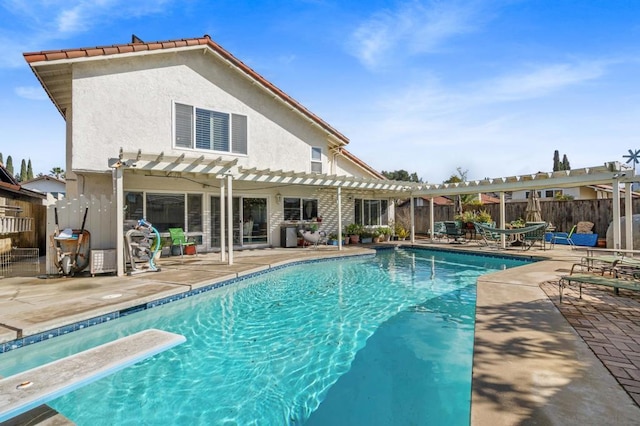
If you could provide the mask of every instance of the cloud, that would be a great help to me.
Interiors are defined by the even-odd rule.
[[[36,86],[21,86],[14,89],[15,93],[20,97],[31,100],[44,100],[48,99],[47,95],[42,89],[42,87]]]
[[[347,49],[369,69],[375,69],[384,66],[394,58],[419,54],[434,52],[441,48],[444,43],[453,37],[475,31],[487,18],[481,15],[481,9],[478,2],[445,1],[431,0],[429,1],[413,1],[401,4],[396,10],[386,10],[378,12],[362,23],[354,30],[349,39]]]
[[[165,13],[170,13],[170,6],[176,0],[97,0],[93,1],[85,0],[7,0],[1,4],[3,18],[8,23],[0,29],[0,67],[6,68],[19,66],[23,64],[21,52],[39,50],[57,40],[65,40],[77,35],[88,32],[95,28],[102,28],[107,27],[113,22]]]
[[[476,107],[523,101],[546,97],[571,87],[583,84],[600,78],[606,74],[609,62],[595,60],[575,63],[546,64],[533,66],[507,74],[483,80],[475,80],[460,87],[448,88],[440,80],[431,76],[427,76],[401,89],[395,88],[392,93],[386,94],[377,103],[382,106],[386,105],[389,110],[395,111],[402,110],[404,115],[419,115],[422,119],[456,113]]]

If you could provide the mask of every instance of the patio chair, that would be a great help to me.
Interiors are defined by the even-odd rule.
[[[306,231],[300,230],[299,232],[305,242],[312,244],[317,250],[318,244],[327,244],[327,239],[325,231]]]
[[[474,223],[476,230],[476,234],[481,236],[481,239],[477,241],[479,245],[483,245],[488,247],[493,246],[497,247],[501,240],[501,234],[494,232],[495,231],[491,228],[495,228],[495,222],[492,224]]]
[[[557,241],[566,241],[567,244],[571,246],[571,250],[572,249],[576,246],[575,245],[572,239],[572,235],[573,235],[578,225],[574,225],[571,229],[569,233],[563,232],[558,232],[554,233],[550,240],[551,246],[551,248],[554,248]]]
[[[460,244],[467,241],[464,240],[465,232],[461,228],[456,221],[446,221],[444,222],[446,233],[448,240],[453,239],[452,243],[456,243]]]
[[[193,250],[193,254],[197,255],[197,246],[195,241],[189,241],[184,232],[182,228],[169,228],[170,237],[172,246],[176,246],[180,248],[180,252],[182,257],[184,257],[185,247],[194,247],[187,250],[189,251]],[[192,254],[188,252],[187,254]]]
[[[525,222],[525,228],[540,225],[536,228],[524,233],[523,238],[523,244],[524,250],[528,250],[538,241],[541,243],[543,250],[546,250],[546,243],[545,236],[547,224],[546,222]]]

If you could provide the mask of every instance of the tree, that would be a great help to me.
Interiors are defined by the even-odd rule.
[[[27,168],[27,180],[32,180],[34,177],[31,160],[29,158]]]
[[[64,174],[64,170],[62,168],[58,167],[55,167],[50,170],[49,175],[55,176],[58,180],[62,175],[63,178]]]
[[[554,151],[553,162],[553,171],[558,171],[562,170],[561,167],[559,152],[560,151],[556,150]]]
[[[27,180],[27,168],[26,163],[24,159],[22,159],[21,164],[20,172],[18,176],[18,181],[23,182]]]
[[[13,175],[14,172],[13,167],[13,161],[11,156],[9,155],[7,158],[7,162],[5,167],[7,171],[10,175]]]
[[[558,150],[557,149],[554,153],[553,166],[553,171],[558,171],[571,170],[571,168],[567,157],[564,153],[563,158],[561,162]]]
[[[402,169],[391,172],[383,171],[381,172],[387,179],[399,181],[405,181],[416,182],[421,183],[422,181],[415,172],[410,175],[406,170]]]
[[[3,165],[4,164],[3,157],[2,153],[0,153],[0,165]]]
[[[457,167],[456,170],[457,174],[451,175],[449,179],[442,182],[444,183],[458,183],[463,182],[467,180],[468,170],[464,170],[460,167]],[[460,210],[461,206],[471,203],[475,199],[475,195],[471,194],[463,194],[457,196],[457,200],[459,205],[456,209]]]

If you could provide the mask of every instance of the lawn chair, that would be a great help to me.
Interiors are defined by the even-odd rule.
[[[563,232],[558,232],[554,233],[550,240],[551,246],[551,248],[554,248],[557,241],[566,241],[567,244],[571,246],[571,250],[572,249],[576,246],[575,245],[572,239],[572,235],[573,235],[576,229],[577,225],[574,225],[571,229],[569,233]]]
[[[524,250],[528,250],[538,241],[541,243],[543,250],[546,250],[546,243],[545,236],[547,224],[546,222],[527,222],[524,227],[535,227],[536,225],[540,225],[536,228],[524,233],[523,238],[523,244]]]
[[[495,232],[492,228],[495,228],[495,222],[492,224],[478,223],[474,223],[476,230],[476,234],[481,236],[481,239],[477,241],[479,245],[483,245],[488,247],[493,246],[497,247],[501,241],[501,237],[499,233]]]
[[[327,237],[325,231],[306,231],[300,230],[299,232],[305,242],[309,243],[314,246],[316,250],[319,244],[327,244]]]
[[[467,241],[464,240],[465,233],[458,224],[458,221],[446,221],[444,222],[446,233],[446,235],[449,240],[453,239],[452,243],[456,243],[460,244]]]
[[[184,232],[182,228],[169,228],[170,237],[172,246],[178,246],[180,249],[180,253],[183,258],[185,251],[185,247],[188,254],[193,254],[197,255],[197,246],[194,240],[189,241]]]

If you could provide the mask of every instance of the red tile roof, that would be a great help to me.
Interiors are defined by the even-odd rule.
[[[208,47],[255,80],[284,101],[290,104],[302,114],[329,132],[340,141],[345,144],[349,144],[349,139],[299,103],[234,56],[215,42],[211,40],[210,36],[205,34],[202,38],[198,38],[150,42],[136,42],[127,44],[58,50],[23,53],[24,58],[33,69],[40,62],[46,61],[67,60],[119,54],[129,54],[142,51],[149,51],[190,47],[199,45]]]

